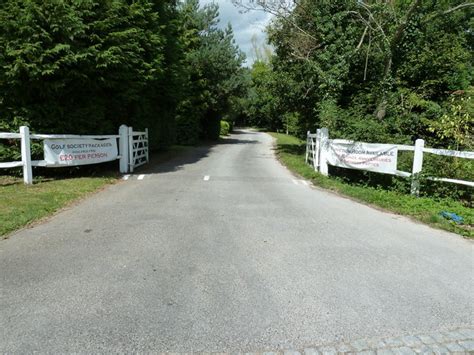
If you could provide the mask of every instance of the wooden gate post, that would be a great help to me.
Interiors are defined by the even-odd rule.
[[[413,164],[412,173],[411,194],[417,196],[419,195],[420,187],[420,181],[419,174],[421,173],[423,164],[423,157],[424,139],[417,139],[415,143],[414,157]]]
[[[315,143],[314,162],[314,167],[315,171],[319,172],[320,168],[320,156],[321,148],[320,150],[321,144],[321,130],[317,128],[316,133]]]
[[[328,171],[327,156],[330,142],[329,141],[329,136],[328,129],[326,128],[321,128],[320,133],[320,146],[319,161],[320,173],[325,176],[328,176]]]
[[[149,163],[149,137],[148,128],[146,128],[145,131],[146,147],[146,162]],[[143,146],[145,146],[145,143],[143,143]]]
[[[305,161],[307,165],[309,161],[309,146],[310,142],[309,144],[310,136],[310,131],[307,131],[306,148],[306,150]]]
[[[134,169],[135,161],[134,156],[133,137],[133,127],[128,127],[128,138],[129,158],[129,172],[133,173]]]
[[[29,185],[33,183],[32,166],[31,161],[30,138],[29,127],[25,126],[20,126],[21,144],[21,152],[23,167],[23,173],[24,183]]]
[[[119,129],[119,133],[120,137],[119,139],[120,159],[120,173],[124,174],[129,172],[129,155],[128,142],[129,144],[128,135],[128,127],[125,125],[121,125]]]

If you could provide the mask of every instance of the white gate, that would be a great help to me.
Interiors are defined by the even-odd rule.
[[[143,132],[133,131],[132,127],[128,127],[129,149],[129,172],[133,172],[135,168],[143,165],[149,162],[148,136],[148,128]]]
[[[311,165],[312,166],[313,166],[316,170],[319,165],[319,146],[320,142],[319,135],[319,131],[315,134],[311,134],[308,130],[307,134],[306,151],[306,163]]]

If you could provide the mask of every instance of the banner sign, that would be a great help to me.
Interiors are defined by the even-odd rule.
[[[107,139],[48,139],[44,140],[44,159],[46,162],[46,166],[70,166],[94,164],[101,163],[118,159],[118,153],[117,142],[115,138],[109,138]]]
[[[350,143],[338,143],[330,142],[329,145],[327,160],[329,165],[353,169],[365,170],[383,173],[394,174],[397,169],[397,163],[398,149],[396,145],[382,144],[373,144],[356,142]]]

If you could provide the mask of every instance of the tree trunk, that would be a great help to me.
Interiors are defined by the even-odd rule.
[[[387,51],[387,57],[385,61],[385,65],[383,77],[382,82],[382,96],[380,102],[377,107],[375,115],[379,120],[385,119],[388,102],[387,98],[388,94],[391,89],[392,71],[393,57],[396,49],[402,40],[406,27],[418,8],[421,4],[422,0],[415,0],[411,5],[404,18],[399,25],[393,35],[390,41],[390,45]]]

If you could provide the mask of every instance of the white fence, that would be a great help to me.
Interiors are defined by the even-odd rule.
[[[314,169],[324,175],[328,176],[328,165],[332,165],[347,168],[379,172],[384,173],[391,174],[412,179],[411,193],[417,196],[420,186],[418,175],[422,172],[423,166],[423,157],[424,153],[468,159],[474,159],[474,152],[466,151],[459,151],[442,149],[426,148],[422,139],[416,140],[415,145],[379,144],[371,144],[338,139],[329,139],[329,131],[325,128],[320,128],[314,135],[308,131],[307,135],[306,152],[306,162],[314,167]],[[398,151],[414,151],[414,156],[412,170],[411,172],[399,171],[396,167]],[[427,177],[427,180],[440,181],[474,187],[474,182],[440,177]],[[356,149],[361,146],[372,148],[376,153]],[[367,167],[367,162],[372,163],[378,160],[379,164],[372,164],[373,168]],[[393,169],[387,168],[388,164],[393,164]],[[367,157],[368,153],[373,154],[371,157]]]
[[[33,176],[32,167],[38,166],[43,167],[59,167],[92,164],[114,160],[120,160],[120,173],[133,172],[134,168],[145,164],[149,161],[148,138],[148,130],[141,132],[133,131],[133,128],[122,125],[119,130],[119,135],[96,135],[42,134],[30,134],[29,128],[25,126],[20,127],[19,133],[0,132],[0,139],[17,139],[21,140],[21,161],[7,162],[0,162],[0,169],[7,169],[11,168],[22,167],[23,171],[23,176],[25,184],[33,184]],[[62,155],[64,162],[53,161],[45,156],[50,153],[51,147],[47,142],[78,142],[93,141],[98,145],[106,140],[113,141],[112,149],[116,147],[117,153],[108,158],[104,158],[99,154],[94,155],[95,160],[93,160],[91,155],[83,154],[78,154],[72,158],[84,159],[84,162],[67,161],[68,154]],[[42,160],[31,160],[30,140],[40,140],[44,141],[45,158]],[[61,147],[57,149],[65,149]]]

